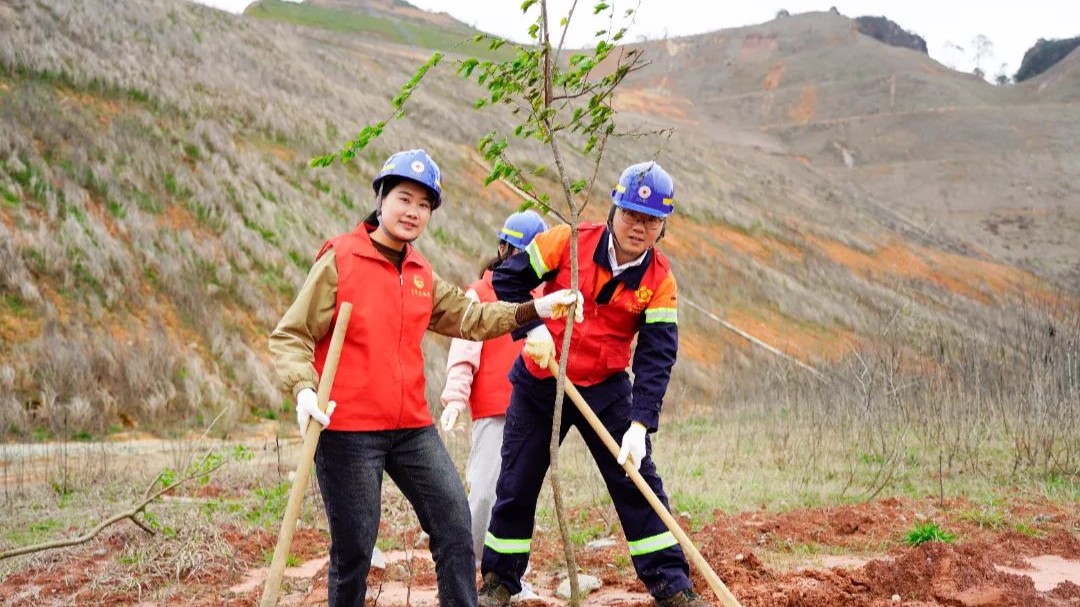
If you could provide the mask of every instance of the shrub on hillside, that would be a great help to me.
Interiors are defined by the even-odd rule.
[[[1022,82],[1046,71],[1070,54],[1076,48],[1080,45],[1080,36],[1074,38],[1050,40],[1040,38],[1033,47],[1026,52],[1022,60],[1021,65],[1014,77],[1015,82]]]

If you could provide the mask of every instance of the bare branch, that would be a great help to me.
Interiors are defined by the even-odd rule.
[[[0,561],[18,556],[57,548],[68,547],[88,542],[98,535],[101,531],[110,526],[125,519],[130,519],[133,523],[150,533],[154,533],[134,517],[144,511],[146,507],[166,493],[189,481],[212,473],[224,465],[229,460],[223,459],[209,468],[191,471],[185,476],[144,499],[133,507],[115,514],[100,523],[84,535],[73,538],[48,542],[16,548],[0,553]],[[161,479],[161,474],[156,478]]]

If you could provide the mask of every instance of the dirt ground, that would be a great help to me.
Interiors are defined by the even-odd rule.
[[[881,607],[888,606],[1021,607],[1080,606],[1080,509],[1043,501],[1017,500],[989,516],[963,499],[947,501],[889,498],[868,503],[776,513],[757,511],[727,514],[716,511],[711,522],[690,532],[697,548],[745,607]],[[128,543],[141,541],[140,530],[124,522],[85,545],[27,557],[26,564],[0,584],[0,604],[5,606],[124,605],[147,607],[169,604],[242,607],[258,604],[266,569],[264,556],[277,538],[268,531],[249,533],[226,528],[185,559],[170,558],[171,567],[161,571],[133,565]],[[370,571],[368,606],[437,606],[434,569],[426,549],[388,552],[386,567]],[[633,573],[621,535],[616,531],[615,544],[600,548],[578,547],[577,557],[582,573],[598,577],[604,586],[587,597],[585,605],[647,606],[652,603]],[[299,565],[287,570],[280,605],[325,605],[328,538],[323,530],[303,529],[297,533],[292,552]],[[534,538],[533,570],[528,578],[541,598],[523,603],[523,607],[564,604],[553,592],[564,576],[557,533],[544,531]],[[917,523],[931,521],[959,536],[954,544],[934,542],[908,548],[902,539]],[[602,524],[611,513],[598,510],[573,514],[582,525]],[[698,572],[692,572],[696,589],[719,604]],[[180,553],[191,540],[177,537],[170,549]]]

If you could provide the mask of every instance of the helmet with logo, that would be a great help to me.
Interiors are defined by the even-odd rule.
[[[674,211],[674,186],[672,177],[656,163],[651,161],[635,164],[625,169],[612,193],[613,204],[620,208],[659,217],[666,217]]]
[[[532,209],[512,214],[506,220],[499,232],[499,239],[518,249],[525,249],[539,233],[546,231],[547,225],[539,214]]]
[[[391,178],[391,184],[395,183],[394,178],[411,180],[428,188],[432,196],[432,210],[436,209],[441,203],[441,173],[439,167],[429,155],[422,149],[414,149],[396,153],[389,157],[379,172],[373,180],[372,185],[377,195],[382,195],[386,193],[380,191],[386,179]]]

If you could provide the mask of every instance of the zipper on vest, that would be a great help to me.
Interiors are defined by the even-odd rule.
[[[399,429],[401,426],[403,413],[406,407],[406,378],[402,362],[402,346],[404,333],[406,329],[406,322],[405,297],[403,268],[399,275],[399,279],[400,289],[399,293],[400,309],[401,327],[399,331],[399,340],[397,356],[399,369],[400,385],[400,394],[398,419],[394,429]]]

